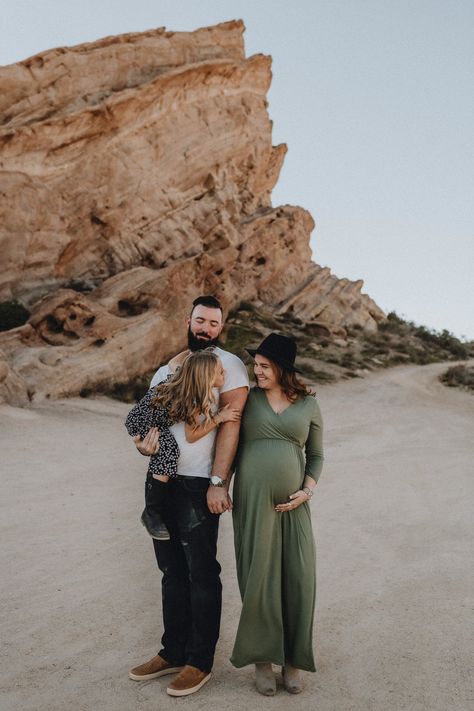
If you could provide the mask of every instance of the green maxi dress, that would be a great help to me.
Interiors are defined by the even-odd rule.
[[[275,414],[263,389],[254,388],[250,391],[242,422],[235,477],[233,518],[237,573],[242,603],[242,610],[231,661],[236,668],[256,663],[290,664],[302,670],[315,671],[312,644],[312,631],[316,588],[315,551],[309,504],[305,503],[290,512],[278,513],[274,510],[276,504],[285,502],[290,495],[302,487],[305,473],[317,481],[322,467],[322,425],[320,409],[313,395],[299,399],[280,414]]]

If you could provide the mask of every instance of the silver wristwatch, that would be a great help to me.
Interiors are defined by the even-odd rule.
[[[217,475],[214,475],[210,477],[210,482],[211,486],[218,487],[225,487],[226,485],[226,480],[221,477]]]

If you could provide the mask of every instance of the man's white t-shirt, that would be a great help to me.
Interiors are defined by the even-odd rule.
[[[211,473],[213,461],[215,440],[217,432],[216,428],[194,443],[187,442],[185,435],[185,426],[182,421],[171,426],[170,430],[176,439],[180,452],[178,463],[178,476],[184,476],[203,477],[208,478]],[[218,347],[214,347],[214,352],[221,359],[225,373],[224,385],[219,390],[219,394],[241,387],[249,387],[249,381],[247,371],[244,364],[237,356]],[[166,364],[158,369],[151,381],[150,388],[167,378],[170,372],[169,366]]]

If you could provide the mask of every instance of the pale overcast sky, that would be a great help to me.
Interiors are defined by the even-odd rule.
[[[164,26],[171,30],[187,30],[232,19],[243,19],[247,28],[245,38],[247,55],[260,52],[272,55],[274,79],[269,96],[275,143],[286,142],[289,150],[279,182],[273,194],[273,204],[298,204],[308,209],[318,224],[311,241],[316,262],[330,267],[336,275],[365,280],[365,289],[385,311],[393,310],[417,322],[474,338],[474,205],[473,152],[474,101],[472,86],[474,58],[474,2],[470,0],[213,0],[40,0],[11,0],[2,4],[0,64],[9,64],[49,48],[95,40],[103,36]]]

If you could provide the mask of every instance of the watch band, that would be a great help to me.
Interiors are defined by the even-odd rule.
[[[216,487],[225,487],[226,485],[227,480],[218,475],[215,474],[210,477],[210,485]]]

